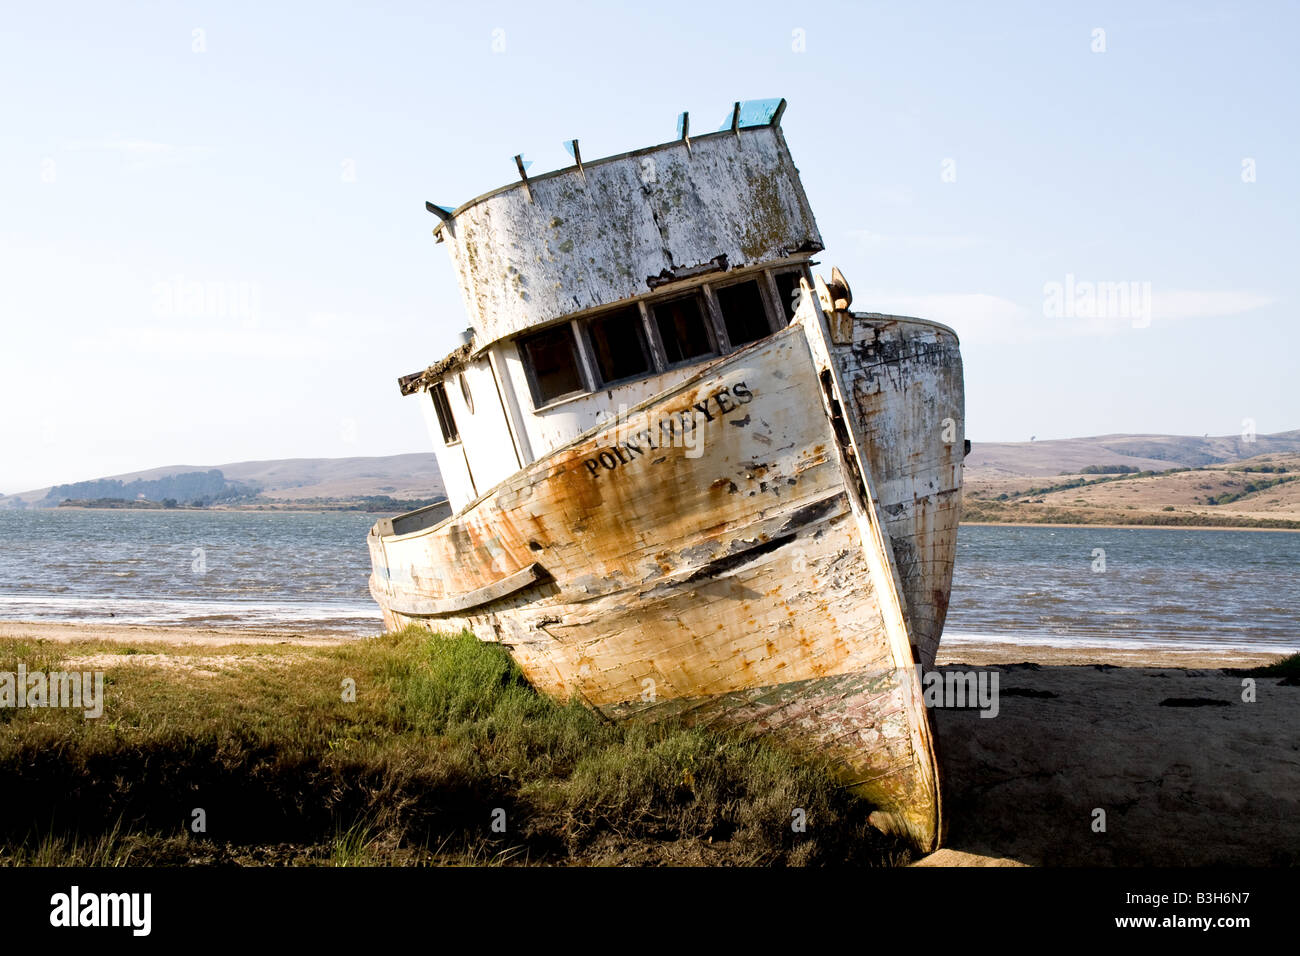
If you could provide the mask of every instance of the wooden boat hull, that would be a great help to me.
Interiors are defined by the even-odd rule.
[[[863,449],[864,421],[887,430],[895,419],[866,405],[866,419],[853,403],[855,391],[870,395],[865,371],[852,369],[846,384],[823,313],[809,307],[784,331],[706,366],[693,377],[535,462],[446,520],[402,534],[399,521],[371,530],[372,592],[392,629],[415,623],[437,631],[469,630],[482,640],[502,643],[538,689],[563,698],[576,695],[613,719],[654,720],[668,717],[762,733],[831,759],[847,783],[879,808],[875,819],[883,828],[904,833],[922,850],[936,847],[943,832],[932,729],[922,700],[916,652],[888,525],[873,488],[871,454]],[[911,521],[923,539],[941,524]]]

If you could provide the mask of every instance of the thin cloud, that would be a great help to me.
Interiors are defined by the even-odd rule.
[[[1192,319],[1225,317],[1242,314],[1275,304],[1278,300],[1273,296],[1241,291],[1152,291],[1152,313],[1154,321],[1172,321]]]

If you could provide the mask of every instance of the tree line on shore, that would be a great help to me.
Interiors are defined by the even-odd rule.
[[[112,507],[112,501],[147,501],[174,508],[182,504],[201,507],[220,502],[226,502],[255,495],[260,489],[253,485],[227,479],[219,468],[206,471],[183,472],[154,479],[136,479],[129,482],[108,478],[58,485],[51,488],[40,504],[46,507],[55,506],[72,501],[82,505]]]

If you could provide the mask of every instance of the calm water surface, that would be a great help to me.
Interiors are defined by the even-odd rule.
[[[0,619],[260,627],[362,633],[382,629],[381,618],[365,586],[370,569],[364,536],[377,515],[356,513],[91,511],[59,509],[46,511],[0,511]],[[1300,533],[1195,530],[963,526],[959,533],[957,567],[944,643],[1008,637],[1027,644],[1166,644],[1300,650]]]
[[[0,511],[0,618],[13,619],[219,626],[308,627],[349,632],[382,630],[382,620],[368,590],[369,559],[365,538],[377,515],[354,512],[334,513],[196,511],[126,511],[53,509],[40,511]]]
[[[1152,643],[1300,651],[1300,532],[1179,529],[961,526],[958,538],[958,554],[944,643],[1011,634],[1021,643],[1147,645]]]

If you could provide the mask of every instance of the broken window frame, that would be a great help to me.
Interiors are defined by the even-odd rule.
[[[777,276],[791,275],[795,278],[794,288],[799,288],[799,278],[804,278],[812,289],[812,282],[810,271],[806,265],[799,264],[765,270],[770,300],[776,307],[774,313],[776,320],[781,323],[780,328],[786,328],[793,320],[795,310],[792,303],[791,315],[787,317],[785,313],[785,306],[777,280]]]
[[[649,298],[642,301],[643,322],[652,336],[661,371],[675,370],[722,356],[728,351],[723,346],[723,341],[718,335],[712,308],[704,284],[670,294]],[[699,301],[705,334],[709,341],[710,348],[708,352],[673,362],[669,362],[657,319],[654,314],[655,307],[688,298],[694,298]]]
[[[587,352],[585,343],[573,319],[530,330],[515,339],[516,351],[520,358],[528,383],[535,412],[539,411],[594,391],[592,379],[594,366],[593,357]],[[543,397],[539,379],[527,347],[529,340],[561,329],[567,329],[579,381],[578,388],[547,398]]]
[[[714,313],[717,330],[727,345],[727,352],[735,351],[763,340],[785,326],[777,327],[774,318],[773,300],[769,290],[767,276],[769,269],[761,272],[744,274],[724,282],[707,283],[706,287],[711,309]],[[754,283],[758,290],[767,327],[766,333],[748,342],[738,345],[731,341],[717,293],[747,283]]]
[[[726,277],[724,281],[704,282],[608,307],[589,315],[529,330],[515,337],[514,341],[533,402],[533,412],[543,411],[604,389],[628,384],[724,356],[760,341],[789,326],[775,277],[791,273],[796,279],[803,278],[812,287],[811,271],[807,262],[749,270]],[[645,372],[610,381],[603,380],[591,336],[591,323],[612,312],[633,307],[639,311],[643,344],[650,366]],[[569,329],[570,340],[575,356],[580,387],[543,401],[537,376],[526,346],[530,338],[566,325]],[[693,297],[702,303],[705,333],[710,343],[710,352],[670,363],[653,310],[658,305]],[[739,346],[730,341],[717,292],[747,282],[756,283],[761,298],[768,331],[759,338]]]
[[[614,308],[606,309],[581,320],[581,330],[590,363],[590,372],[595,385],[592,390],[609,388],[650,377],[662,371],[655,350],[649,338],[645,320],[645,314],[639,303],[624,303]],[[599,363],[593,326],[619,312],[636,313],[635,326],[646,363],[645,370],[617,378],[606,379]]]
[[[444,380],[439,380],[428,389],[445,447],[451,447],[461,443],[461,437],[447,394]]]

